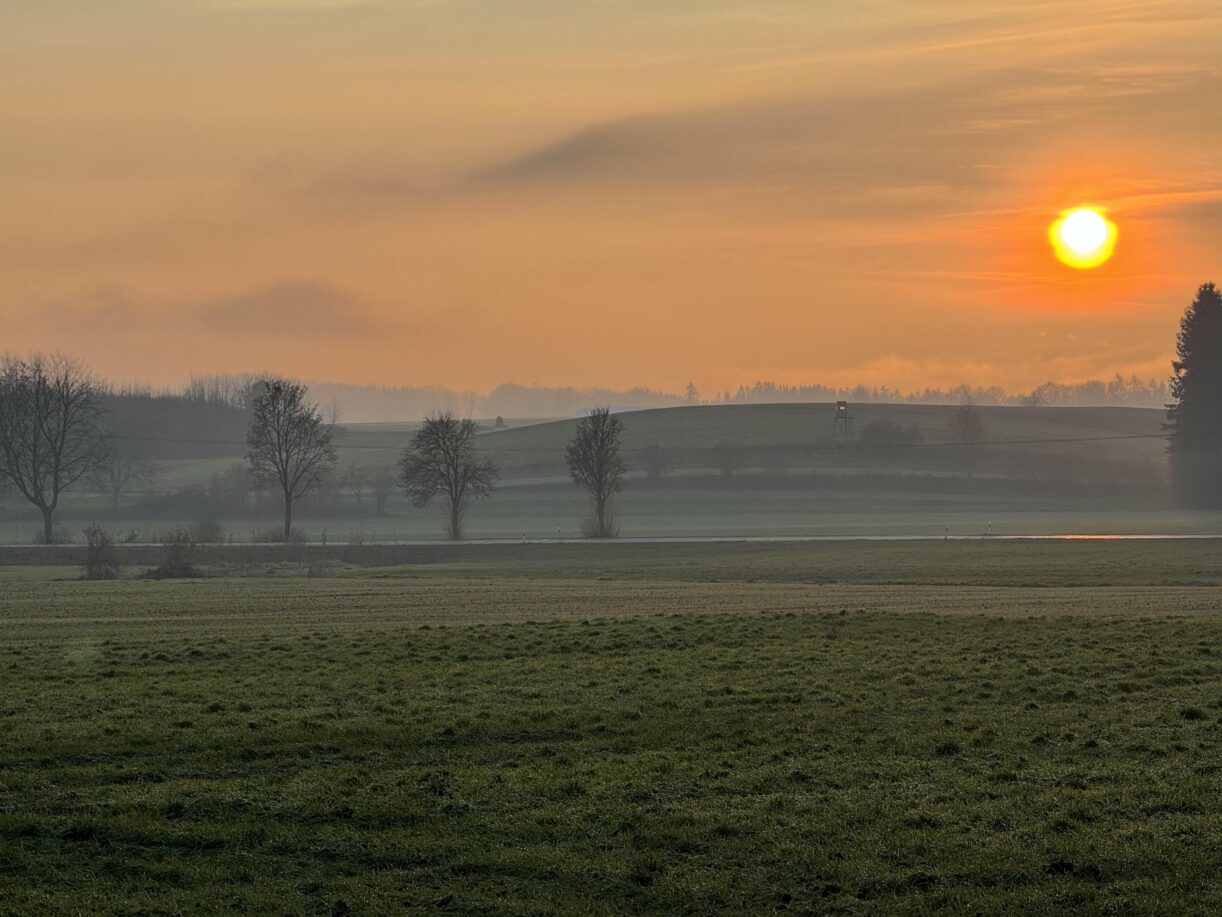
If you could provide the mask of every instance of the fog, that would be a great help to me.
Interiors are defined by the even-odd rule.
[[[1050,386],[1019,395],[965,389],[901,395],[884,390],[784,389],[763,384],[708,398],[698,393],[501,387],[483,396],[432,388],[385,388],[311,384],[308,392],[333,439],[337,459],[318,487],[301,499],[295,518],[303,538],[362,541],[439,538],[437,512],[412,506],[399,482],[399,461],[424,416],[440,411],[476,418],[478,453],[498,466],[496,491],[470,511],[469,537],[579,537],[583,501],[570,480],[564,452],[578,418],[598,402],[612,406],[622,425],[622,451],[628,470],[615,504],[623,535],[643,537],[836,534],[987,534],[1073,531],[1190,531],[1200,520],[1177,509],[1169,484],[1162,409],[1125,405],[1161,396],[1154,384],[1117,380],[1080,386]],[[84,522],[101,522],[129,540],[154,540],[172,526],[197,529],[209,539],[248,541],[270,538],[281,497],[252,478],[246,459],[251,392],[257,375],[199,377],[179,393],[115,389],[103,399],[115,448],[142,471],[109,493],[84,481],[67,492],[56,520],[60,539],[75,541]],[[0,504],[0,540],[30,541],[37,514],[11,492]],[[1093,397],[1121,404],[1073,405],[1073,399]]]

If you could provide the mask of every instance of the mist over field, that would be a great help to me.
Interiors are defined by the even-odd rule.
[[[1015,398],[996,391],[928,391],[893,404],[887,391],[755,388],[709,403],[695,390],[682,394],[504,387],[482,398],[435,390],[379,389],[311,384],[306,391],[331,430],[337,460],[299,502],[298,527],[304,540],[414,540],[440,536],[437,510],[412,506],[399,485],[397,461],[424,417],[442,410],[476,418],[474,445],[500,469],[496,492],[470,509],[467,533],[473,537],[577,537],[583,504],[568,478],[563,451],[579,419],[598,398],[619,410],[627,472],[618,503],[623,536],[1002,533],[1091,532],[1195,532],[1209,529],[1215,518],[1177,506],[1170,485],[1162,409],[1107,405],[1166,397],[1151,384],[1117,382],[1045,388]],[[116,453],[140,472],[123,481],[86,479],[65,494],[58,514],[59,540],[78,541],[84,524],[98,521],[131,540],[155,541],[173,527],[213,531],[223,541],[264,539],[279,517],[277,492],[252,478],[247,465],[250,391],[256,376],[200,378],[178,394],[128,390],[104,396]],[[0,541],[31,540],[39,515],[12,491],[0,506]],[[835,401],[813,400],[843,394],[865,397],[847,402],[851,427],[837,429]],[[1075,407],[1078,399],[1105,404]]]

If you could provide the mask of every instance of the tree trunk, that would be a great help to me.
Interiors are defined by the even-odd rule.
[[[604,538],[608,537],[605,518],[606,514],[606,500],[599,497],[596,501],[597,527],[597,537]]]
[[[41,507],[44,527],[44,544],[49,545],[53,543],[53,523],[52,518],[53,510],[48,507]]]
[[[289,494],[286,492],[284,504],[284,541],[287,545],[291,538],[292,512],[292,500]]]
[[[452,502],[450,514],[450,540],[457,541],[461,539],[461,520],[459,510],[457,505]]]

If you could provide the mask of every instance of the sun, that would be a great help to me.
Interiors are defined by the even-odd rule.
[[[1113,254],[1118,233],[1115,224],[1108,220],[1099,209],[1092,207],[1080,207],[1061,212],[1059,217],[1049,228],[1049,238],[1058,259],[1068,266],[1080,269],[1096,268],[1106,262]]]

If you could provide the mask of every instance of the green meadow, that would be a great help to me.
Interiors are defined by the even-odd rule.
[[[1217,913],[1222,907],[1222,574],[1218,542],[1136,542],[751,545],[597,545],[455,548],[436,563],[384,567],[267,565],[256,575],[169,581],[80,582],[74,569],[0,567],[0,910],[13,913],[763,913]]]

